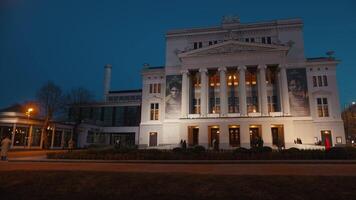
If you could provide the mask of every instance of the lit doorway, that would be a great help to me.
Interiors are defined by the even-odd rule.
[[[280,148],[285,147],[284,134],[284,132],[283,125],[273,125],[271,126],[272,140],[272,145],[277,147]]]
[[[249,128],[250,140],[250,144],[251,148],[258,147],[262,147],[263,145],[262,135],[261,130],[261,126],[259,125],[251,125]]]
[[[189,126],[188,129],[188,145],[191,146],[195,146],[199,144],[199,127],[197,126]]]
[[[330,130],[323,130],[321,131],[322,145],[327,146],[329,143],[330,148],[331,147],[333,146],[332,139],[332,135]]]
[[[232,126],[229,126],[229,143],[231,147],[240,147],[240,130],[239,126],[234,125],[230,125]]]
[[[219,126],[209,126],[209,147],[213,147],[214,149],[218,149],[219,147],[219,135],[220,133]]]
[[[157,132],[150,132],[149,135],[149,145],[150,147],[155,146],[157,146]]]

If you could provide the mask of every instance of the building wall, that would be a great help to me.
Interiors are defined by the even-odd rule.
[[[310,60],[306,59],[304,54],[303,23],[300,19],[291,19],[243,24],[224,24],[216,27],[178,30],[170,31],[166,34],[166,65],[164,69],[156,70],[145,69],[142,74],[143,80],[143,91],[142,112],[139,144],[143,147],[148,145],[149,132],[158,132],[158,146],[164,148],[178,146],[181,140],[188,140],[188,126],[199,126],[199,145],[208,146],[208,126],[220,126],[220,148],[231,148],[229,144],[228,129],[229,125],[236,125],[240,127],[241,147],[250,147],[249,126],[258,125],[261,129],[262,137],[266,146],[272,146],[272,138],[271,127],[277,125],[283,126],[285,147],[312,148],[321,148],[314,145],[317,140],[321,140],[321,130],[330,130],[332,134],[333,145],[336,141],[336,137],[342,137],[342,144],[346,143],[340,113],[338,92],[336,78],[336,67],[339,62],[332,58],[323,58]],[[169,75],[181,75],[184,70],[216,69],[222,67],[233,67],[251,65],[276,65],[290,69],[300,68],[306,70],[310,115],[303,117],[294,116],[289,113],[270,113],[269,116],[263,116],[259,113],[253,113],[247,117],[238,117],[229,114],[223,118],[218,114],[203,116],[197,116],[179,117],[175,119],[165,119],[165,112],[165,77]],[[229,41],[237,41],[241,43],[230,43],[234,45],[248,44],[246,38],[256,38],[254,43],[248,42],[263,50],[249,51],[241,51],[237,53],[228,52],[222,53],[210,51],[209,46],[209,41],[218,41],[212,49],[229,43]],[[319,117],[316,100],[321,97],[328,99],[329,117]],[[162,90],[160,94],[153,95],[148,93],[149,86],[155,76],[164,76],[160,81]],[[149,120],[150,106],[152,102],[159,103],[159,120]],[[328,86],[318,87],[313,87],[313,76],[323,76],[327,75]],[[278,49],[278,51],[263,51],[264,45],[260,46],[262,38],[267,36],[271,38],[271,43],[265,46]],[[202,42],[202,55],[199,49],[194,49],[194,42]],[[280,82],[279,90],[281,99],[287,91],[282,89],[284,83]],[[259,85],[259,106],[261,109],[261,85]],[[299,137],[303,144],[294,144]],[[260,74],[256,76],[260,81]],[[277,77],[281,78],[280,71]],[[285,112],[287,108],[281,108]],[[285,47],[289,50],[284,51]]]

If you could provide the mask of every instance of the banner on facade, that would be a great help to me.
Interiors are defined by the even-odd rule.
[[[180,117],[181,111],[181,100],[182,80],[182,76],[180,75],[169,75],[167,76],[166,77],[166,86],[165,107],[165,118],[168,119],[176,119]]]
[[[292,116],[310,116],[310,109],[309,105],[308,88],[306,74],[306,69],[304,68],[296,68],[294,69],[287,69],[288,90],[290,105],[291,112]]]

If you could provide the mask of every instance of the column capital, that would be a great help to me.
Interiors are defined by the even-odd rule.
[[[279,64],[278,67],[280,69],[286,69],[286,65],[284,64]]]
[[[218,70],[219,72],[222,71],[226,72],[227,70],[227,68],[225,67],[219,67]]]
[[[200,68],[199,71],[201,73],[207,73],[209,71],[205,68]]]
[[[246,66],[238,66],[238,71],[244,70],[245,71],[246,70]]]
[[[189,70],[187,69],[183,70],[181,70],[181,74],[189,74]]]
[[[259,64],[258,67],[258,69],[262,70],[260,69],[266,69],[267,67],[267,65],[265,64]]]

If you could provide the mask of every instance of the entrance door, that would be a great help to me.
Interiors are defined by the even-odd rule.
[[[259,128],[250,128],[249,133],[250,131],[250,143],[251,147],[256,147],[261,146],[262,137],[261,137]]]
[[[199,139],[198,141],[199,135],[199,128],[196,126],[191,126],[189,127],[188,128],[188,144],[189,146],[193,146],[198,145]]]
[[[277,127],[273,127],[271,128],[272,136],[272,144],[275,146],[280,147],[284,147],[285,145],[284,141],[284,137],[283,126],[279,126]]]
[[[149,146],[157,146],[157,132],[150,132],[149,135]]]
[[[229,128],[229,140],[230,146],[235,147],[241,146],[240,145],[240,129],[238,128]]]
[[[321,131],[322,145],[324,145],[326,147],[328,144],[330,148],[331,147],[333,146],[332,142],[332,138],[331,131],[329,130],[323,130]]]
[[[216,148],[217,150],[219,147],[219,128],[212,127],[211,129],[210,127],[210,139],[209,144],[210,142],[209,146],[212,147]],[[216,146],[214,146],[214,141],[215,143]]]

